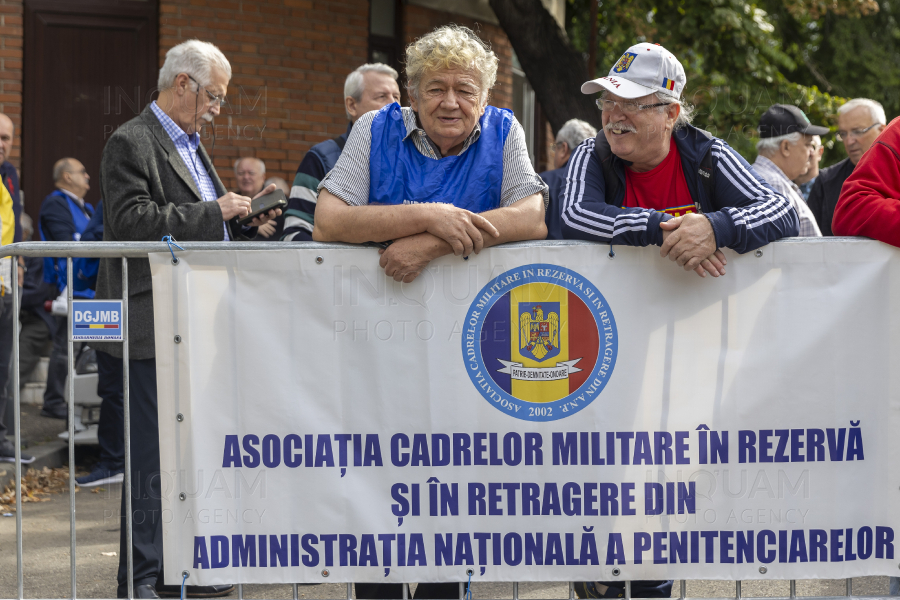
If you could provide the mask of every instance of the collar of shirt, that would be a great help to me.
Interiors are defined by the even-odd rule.
[[[794,190],[799,196],[801,193],[799,187],[784,174],[780,167],[768,158],[762,155],[758,155],[753,165],[771,185],[773,183],[767,175],[772,175],[778,178],[780,184]]]
[[[408,107],[403,107],[402,112],[407,133],[404,140],[412,136],[418,150],[424,155],[437,160],[442,159],[439,147],[430,139],[425,131],[421,127],[417,113]],[[474,129],[466,139],[459,153],[461,155],[474,143],[480,138],[480,118],[476,123]],[[426,151],[427,148],[431,152]]]
[[[217,197],[217,191],[211,176],[202,163],[198,164],[198,150],[200,142],[200,134],[196,132],[190,136],[182,129],[153,101],[150,107],[171,139],[178,153],[191,175],[203,201],[215,201]],[[223,222],[224,236],[225,241],[230,241],[227,224]],[[214,168],[210,164],[210,169]]]
[[[62,188],[56,188],[67,196],[72,199],[80,206],[84,209],[84,202],[83,198],[79,198],[69,191]]]
[[[159,120],[161,124],[173,142],[177,145],[181,144],[190,148],[192,152],[196,152],[200,141],[199,135],[196,131],[193,135],[189,135],[170,118],[158,105],[155,100],[151,104],[151,109]]]

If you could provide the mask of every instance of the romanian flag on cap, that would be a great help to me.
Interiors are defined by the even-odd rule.
[[[667,78],[664,78],[662,86],[663,87],[668,90],[673,91],[675,86],[675,81],[672,80]]]

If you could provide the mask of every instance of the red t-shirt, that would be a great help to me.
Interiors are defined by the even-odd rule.
[[[668,156],[651,171],[641,173],[626,169],[626,189],[624,207],[637,207],[664,212],[674,217],[696,212],[696,208],[687,185],[677,145],[672,140]]]

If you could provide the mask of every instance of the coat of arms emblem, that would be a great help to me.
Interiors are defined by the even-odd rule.
[[[540,303],[520,303],[520,333],[519,337],[521,352],[530,354],[534,359],[540,362],[559,354],[559,308],[558,303],[547,303],[546,312],[544,306]]]
[[[622,73],[627,72],[635,58],[637,57],[637,53],[630,53],[626,52],[619,60],[613,69],[613,72],[618,73]]]

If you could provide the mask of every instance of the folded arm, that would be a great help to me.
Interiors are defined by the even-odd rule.
[[[706,214],[715,233],[716,246],[730,248],[741,254],[751,251],[782,238],[799,235],[799,217],[788,199],[776,191],[735,151],[722,140],[715,140],[712,151],[716,160],[715,185],[717,210]]]
[[[445,241],[453,253],[466,256],[473,252],[479,252],[485,243],[484,231],[492,238],[500,234],[493,224],[484,216],[443,203],[436,203],[389,206],[351,206],[322,187],[319,193],[313,239],[322,242],[334,241],[355,243],[391,241],[423,233],[429,233]]]
[[[562,187],[563,192],[560,201],[562,236],[568,239],[578,239],[622,245],[639,246],[660,245],[664,239],[659,225],[671,217],[663,213],[649,209],[629,207],[622,208],[606,202],[606,183],[601,165],[594,152],[595,138],[589,138],[578,146],[569,160],[566,180]]]
[[[547,234],[544,218],[544,196],[540,193],[523,198],[511,205],[480,214],[497,228],[498,236],[484,236],[484,248],[508,242],[545,239]],[[426,232],[398,239],[385,250],[381,251],[380,265],[384,268],[387,275],[398,281],[410,282],[415,279],[429,263],[439,257],[453,253],[451,246],[445,241],[434,235]]]

